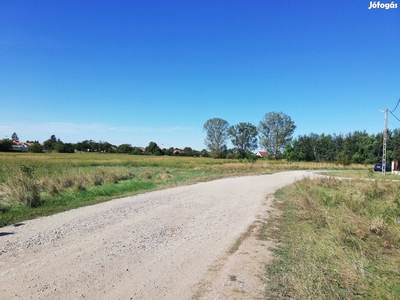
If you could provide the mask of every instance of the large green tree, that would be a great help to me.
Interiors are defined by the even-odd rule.
[[[194,152],[192,148],[190,147],[185,147],[183,150],[185,154],[185,155],[189,156],[193,156],[194,154]]]
[[[337,147],[335,141],[335,136],[334,138],[331,134],[325,135],[323,132],[321,135],[317,137],[316,146],[316,154],[317,152],[316,160],[319,161],[324,161],[331,162],[335,160],[335,155]]]
[[[133,149],[132,145],[130,144],[122,144],[118,146],[117,151],[119,153],[130,153]]]
[[[51,150],[55,150],[55,147],[57,143],[62,143],[60,139],[57,140],[56,136],[55,135],[51,135],[51,137],[47,140],[43,142],[44,146],[45,149],[49,151]]]
[[[210,151],[213,157],[220,157],[221,153],[226,147],[226,142],[229,136],[228,131],[229,127],[229,123],[223,119],[217,118],[214,118],[207,120],[203,126],[203,132],[206,132],[205,144]]]
[[[287,115],[282,112],[271,112],[266,114],[260,122],[258,127],[259,135],[260,133],[259,145],[268,152],[268,154],[277,158],[283,153],[286,144],[291,141],[293,133],[296,127],[292,119]]]
[[[256,127],[250,123],[245,123],[243,122],[236,125],[229,127],[228,132],[232,143],[234,147],[239,153],[241,158],[244,158],[246,154],[246,151],[250,150],[251,151],[257,149],[257,136],[258,132]]]
[[[163,155],[162,151],[157,144],[158,143],[152,142],[150,142],[148,146],[145,148],[145,152],[146,154],[155,155]]]
[[[284,155],[287,160],[300,161],[325,161],[330,162],[335,161],[337,153],[337,149],[341,151],[336,144],[337,138],[336,136],[322,134],[320,135],[313,133],[307,135],[301,135],[292,141],[292,143],[287,143],[285,150]]]

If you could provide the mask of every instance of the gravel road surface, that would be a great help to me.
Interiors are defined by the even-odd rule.
[[[152,192],[107,202],[0,228],[0,299],[186,299],[199,298],[198,284],[205,279],[208,270],[225,255],[236,240],[255,220],[268,194],[305,176],[313,176],[313,172],[301,171],[290,171],[267,175],[229,178]]]

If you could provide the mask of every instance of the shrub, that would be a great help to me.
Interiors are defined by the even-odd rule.
[[[0,152],[7,152],[11,151],[12,145],[13,144],[12,140],[8,139],[3,139],[0,143]]]
[[[43,152],[43,148],[39,143],[35,143],[29,147],[29,152],[36,153],[41,153]]]

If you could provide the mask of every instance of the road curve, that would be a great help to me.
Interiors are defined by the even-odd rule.
[[[256,218],[266,196],[304,176],[314,176],[310,171],[290,171],[267,175],[238,177],[223,179],[147,193],[115,200],[58,214],[0,228],[0,299],[190,299],[195,291],[195,287],[204,277],[208,270],[218,258],[225,254],[228,249]]]

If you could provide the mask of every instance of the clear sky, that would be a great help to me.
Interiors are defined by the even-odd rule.
[[[297,126],[294,136],[312,133],[339,134],[362,130],[372,133],[382,132],[384,123],[383,109],[393,110],[400,97],[400,0],[392,3],[399,7],[390,9],[376,8],[368,9],[371,1],[359,0],[302,0],[257,0],[147,1],[62,0],[56,1],[0,0],[0,138],[10,137],[15,131],[21,141],[32,140],[44,141],[53,134],[64,142],[73,143],[87,139],[110,142],[117,145],[128,143],[134,146],[147,146],[152,140],[162,147],[191,147],[198,150],[205,148],[202,127],[208,119],[218,117],[226,120],[232,125],[242,122],[249,122],[257,126],[265,113],[282,111],[291,117]],[[400,122],[389,114],[389,129],[400,128]],[[400,116],[400,107],[394,113]]]

